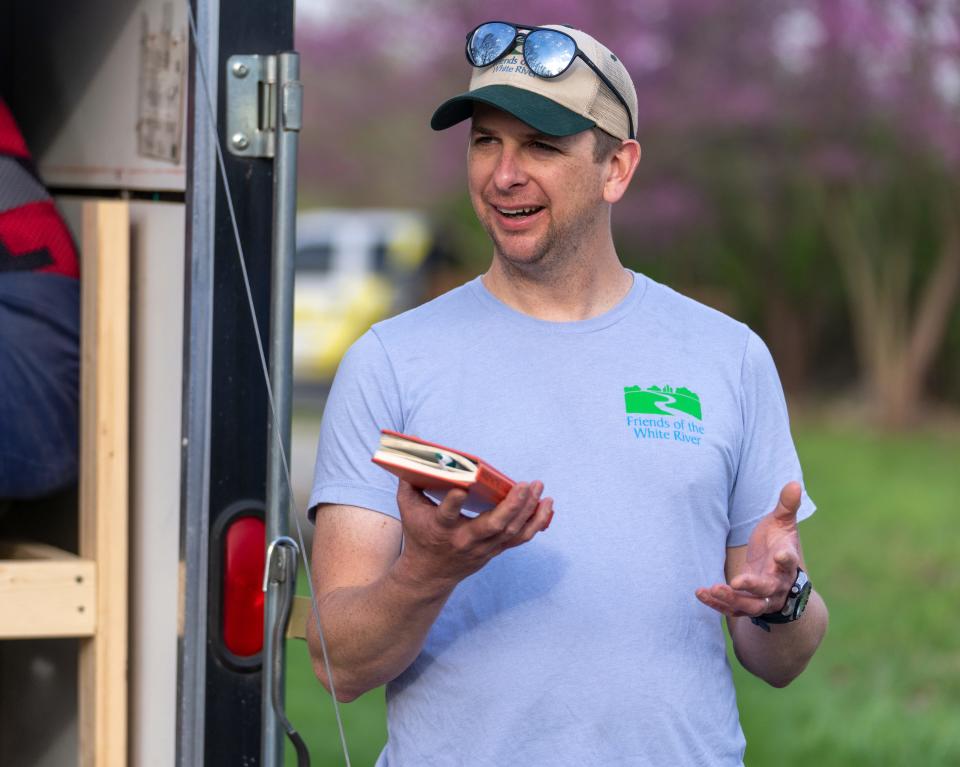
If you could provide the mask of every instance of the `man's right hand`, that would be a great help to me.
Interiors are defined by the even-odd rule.
[[[362,508],[328,504],[318,508],[312,561],[314,584],[338,699],[344,701],[391,680],[413,663],[445,602],[458,583],[505,549],[523,544],[547,527],[553,512],[551,499],[541,499],[542,482],[526,483],[515,486],[499,506],[472,519],[459,513],[466,496],[462,491],[449,492],[439,507],[410,485],[401,480],[397,498],[402,521]],[[315,621],[308,624],[308,636],[316,674],[329,690],[331,686]]]
[[[440,588],[451,588],[505,550],[523,544],[548,527],[553,515],[553,502],[551,498],[541,499],[543,482],[517,483],[504,500],[493,509],[473,518],[462,515],[460,510],[468,495],[463,490],[453,490],[447,493],[439,507],[406,481],[400,480],[397,498],[403,529],[404,542],[400,565],[412,577],[423,583],[435,582]]]

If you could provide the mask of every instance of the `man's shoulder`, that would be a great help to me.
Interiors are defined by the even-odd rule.
[[[476,332],[479,304],[473,296],[470,281],[427,302],[376,323],[351,344],[339,366],[338,372],[349,366],[355,369],[370,366],[377,368],[384,364],[394,365],[401,360],[419,359],[454,348],[464,340],[464,334]]]
[[[650,292],[650,309],[672,323],[679,324],[694,332],[705,333],[710,337],[725,336],[742,343],[752,332],[745,323],[704,302],[656,281],[650,280],[652,288]]]
[[[413,342],[422,343],[424,338],[450,336],[455,335],[458,331],[474,325],[481,307],[474,296],[474,279],[413,308],[374,324],[371,329],[384,343],[400,343]]]

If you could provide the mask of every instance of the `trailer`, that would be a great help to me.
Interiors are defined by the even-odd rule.
[[[300,129],[300,90],[292,0],[101,0],[34,3],[0,0],[0,91],[22,129],[40,174],[67,220],[80,249],[82,294],[80,480],[78,489],[4,516],[0,531],[0,765],[243,765],[283,763],[283,721],[271,704],[274,691],[283,698],[283,643],[272,634],[295,566],[296,544],[288,535],[289,487],[284,477],[290,437],[290,377],[297,135]]]

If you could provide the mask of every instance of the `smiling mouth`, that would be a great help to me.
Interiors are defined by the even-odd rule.
[[[494,206],[498,213],[508,218],[512,218],[517,219],[531,216],[544,209],[543,206],[533,206],[520,208],[510,209]]]

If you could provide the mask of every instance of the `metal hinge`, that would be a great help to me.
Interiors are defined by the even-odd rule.
[[[302,84],[296,80],[277,84],[277,55],[233,55],[227,61],[226,121],[227,125],[226,142],[230,152],[238,156],[253,157],[274,157],[276,142],[276,126],[279,118],[282,130],[299,131],[302,123]],[[280,99],[279,110],[277,105],[278,92]]]

